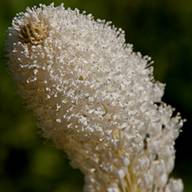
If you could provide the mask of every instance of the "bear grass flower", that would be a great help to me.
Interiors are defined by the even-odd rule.
[[[173,108],[161,101],[164,91],[164,85],[154,80],[152,63],[150,57],[133,52],[132,45],[126,43],[124,31],[116,28],[109,22],[102,20],[94,20],[92,14],[80,13],[78,9],[73,10],[51,4],[50,6],[41,5],[37,7],[27,8],[25,12],[20,13],[13,19],[12,24],[8,31],[7,48],[10,68],[22,96],[27,104],[33,111],[41,128],[44,137],[51,139],[57,147],[65,151],[71,161],[72,166],[81,170],[85,177],[84,191],[89,192],[181,192],[183,188],[182,181],[178,179],[173,179],[169,176],[174,166],[175,152],[174,145],[183,121],[179,114],[173,117]]]

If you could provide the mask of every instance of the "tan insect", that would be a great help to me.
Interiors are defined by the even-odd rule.
[[[36,45],[41,44],[48,35],[48,28],[44,21],[29,21],[28,23],[21,26],[20,28],[20,32],[19,36],[24,43],[29,43],[33,45]]]

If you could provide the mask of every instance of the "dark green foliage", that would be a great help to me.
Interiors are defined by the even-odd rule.
[[[123,28],[126,32],[127,42],[134,44],[134,50],[151,56],[155,62],[154,69],[155,78],[167,84],[165,92],[164,100],[181,112],[182,116],[189,120],[184,124],[183,132],[177,141],[176,147],[177,151],[176,165],[174,176],[183,178],[186,192],[192,192],[192,163],[191,151],[192,141],[190,137],[192,136],[192,36],[192,1],[188,0],[118,0],[65,0],[64,2],[66,7],[78,8],[93,14],[96,18],[100,18],[110,20],[118,27]],[[53,145],[42,139],[34,119],[30,111],[27,111],[20,98],[17,93],[14,83],[10,76],[6,63],[5,40],[7,27],[11,25],[11,21],[15,14],[25,9],[26,7],[41,3],[50,4],[50,0],[45,1],[33,0],[2,0],[0,3],[0,101],[0,191],[13,192],[77,192],[82,191],[83,181],[83,177],[79,171],[71,168],[68,161],[62,151],[56,150]],[[62,1],[56,0],[54,4],[59,5]]]

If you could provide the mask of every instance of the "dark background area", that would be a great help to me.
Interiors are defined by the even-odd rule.
[[[154,61],[154,74],[156,79],[166,84],[165,94],[163,100],[177,109],[187,121],[184,126],[181,134],[176,143],[176,164],[173,176],[182,178],[185,185],[185,192],[192,192],[192,1],[190,0],[87,0],[65,0],[63,1],[56,0],[54,4],[58,5],[62,2],[68,7],[77,8],[93,14],[96,18],[100,18],[112,21],[117,26],[125,30],[127,42],[134,44],[134,50],[139,51],[144,55],[148,55],[152,57]],[[15,85],[10,76],[9,71],[6,65],[5,40],[7,27],[11,25],[11,21],[17,12],[23,11],[26,7],[41,3],[49,4],[53,1],[25,0],[1,0],[0,3],[0,192],[78,192],[82,191],[83,181],[83,176],[79,171],[71,168],[65,155],[62,151],[56,150],[54,146],[40,136],[39,131],[32,114],[26,109],[17,93]]]

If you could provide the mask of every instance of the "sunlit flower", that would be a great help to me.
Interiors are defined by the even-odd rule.
[[[92,15],[81,13],[77,10],[65,9],[63,5],[56,7],[52,4],[50,6],[40,5],[39,7],[29,8],[23,13],[18,14],[13,20],[12,25],[9,29],[7,45],[9,64],[22,96],[37,118],[44,136],[53,140],[57,147],[63,149],[71,160],[73,166],[78,168],[85,174],[85,184],[84,191],[91,192],[181,192],[183,188],[181,180],[170,179],[169,175],[173,169],[175,156],[174,144],[183,123],[179,115],[173,116],[173,109],[161,101],[164,90],[164,85],[154,80],[152,64],[148,56],[142,57],[140,53],[133,52],[132,45],[125,43],[124,31],[117,29],[108,22],[101,20],[94,20]]]

